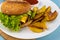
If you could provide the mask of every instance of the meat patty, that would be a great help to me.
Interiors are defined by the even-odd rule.
[[[31,8],[30,4],[27,2],[8,2],[6,1],[2,3],[1,10],[4,14],[12,15],[16,15],[23,14],[30,10]]]

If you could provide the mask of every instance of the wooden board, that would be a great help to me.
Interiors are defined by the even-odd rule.
[[[4,37],[5,39],[6,40],[36,40],[34,39],[18,39],[10,36],[6,34],[0,30],[0,35]]]

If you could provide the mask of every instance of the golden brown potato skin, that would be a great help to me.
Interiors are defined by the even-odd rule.
[[[10,15],[17,15],[25,13],[31,9],[31,7],[29,3],[27,2],[8,2],[6,1],[2,3],[1,10],[3,13]]]

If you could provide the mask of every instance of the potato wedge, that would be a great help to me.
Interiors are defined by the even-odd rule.
[[[32,20],[31,20],[26,23],[21,25],[21,29],[22,28],[31,24],[32,22]]]
[[[31,24],[38,28],[47,29],[46,22],[38,22]]]
[[[33,10],[35,12],[39,11],[38,10],[38,7],[34,7]]]
[[[50,6],[46,9],[45,14],[46,21],[47,20],[49,20],[49,17],[51,13],[51,7]]]
[[[45,13],[50,13],[51,11],[51,7],[50,6],[46,9]]]
[[[39,18],[45,14],[43,13],[39,13],[41,14],[37,14],[34,18],[34,20],[38,19]]]
[[[46,8],[46,6],[44,6],[36,12],[38,13],[36,14],[39,14],[43,12],[45,12]]]
[[[43,32],[43,29],[41,29],[34,27],[30,25],[29,28],[32,32],[38,33]]]
[[[47,18],[45,17],[40,21],[42,22],[46,22],[47,20]]]
[[[33,21],[32,23],[34,23],[42,20],[43,18],[44,20],[44,16],[40,17],[40,18]]]
[[[54,11],[51,15],[50,17],[49,15],[49,20],[47,21],[54,21],[52,20],[56,19],[57,15],[58,15],[57,11]]]

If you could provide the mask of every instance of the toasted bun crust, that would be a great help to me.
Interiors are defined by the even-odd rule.
[[[5,0],[8,1],[25,1],[23,0]]]
[[[30,4],[27,2],[8,2],[6,1],[2,3],[1,10],[4,14],[12,15],[16,15],[23,14],[30,10],[31,8]]]

